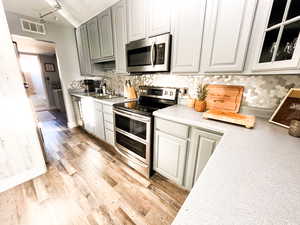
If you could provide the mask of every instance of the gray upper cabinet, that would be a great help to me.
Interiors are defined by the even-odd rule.
[[[113,41],[112,22],[111,13],[111,8],[108,8],[108,9],[104,11],[98,15],[98,25],[100,41],[101,57],[102,61],[108,61],[113,60],[114,56]]]
[[[125,48],[127,41],[127,28],[126,23],[127,19],[126,12],[126,4],[125,0],[121,0],[116,4],[112,7],[112,13],[113,29],[114,43],[115,57],[116,73],[125,73],[127,72],[126,63],[126,52]]]
[[[175,10],[175,15],[172,21],[173,45],[172,68],[172,72],[198,72],[200,63],[200,54],[201,50],[204,21],[206,0],[190,0],[188,3],[184,1],[177,2]]]
[[[187,148],[187,140],[175,137],[160,131],[156,131],[155,134],[154,158],[154,164],[153,166],[155,171],[156,171],[180,185],[183,185],[184,173]]]
[[[87,22],[87,29],[88,33],[89,45],[91,46],[90,51],[90,56],[92,61],[96,61],[101,58],[100,43],[100,41],[98,29],[98,20],[96,16],[95,18],[94,18]]]
[[[170,32],[171,26],[171,14],[172,4],[171,0],[162,0],[164,1],[158,0],[152,0],[148,2],[149,6],[149,16],[148,31],[148,35],[149,37],[159,35],[161,34]]]
[[[147,22],[148,8],[147,3],[148,5],[148,0],[127,0],[128,29],[128,42],[146,38],[147,36]]]
[[[92,73],[92,68],[90,58],[89,42],[88,39],[87,26],[85,23],[78,28],[76,30],[76,36],[78,52],[80,69],[81,75],[91,75]]]
[[[192,128],[191,135],[191,145],[189,151],[189,156],[187,162],[186,174],[185,179],[185,187],[189,189],[191,189],[197,180],[206,164],[213,152],[216,146],[221,138],[221,135],[216,134],[198,129],[196,128]]]
[[[204,34],[203,54],[204,72],[242,72],[243,70],[250,37],[256,8],[257,0],[233,0],[229,1],[225,0],[209,0],[207,3],[207,7]]]

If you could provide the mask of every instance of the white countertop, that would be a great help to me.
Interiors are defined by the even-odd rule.
[[[94,99],[94,100],[102,103],[107,105],[111,105],[112,106],[114,104],[126,102],[131,101],[135,101],[132,99],[127,99],[123,97],[116,97],[109,99],[101,99],[94,97],[94,95],[93,94],[85,93],[70,93],[70,95],[71,95],[79,97],[90,97]]]
[[[175,219],[172,225],[300,225],[300,139],[288,135],[287,129],[271,124],[264,120],[257,119],[255,129],[249,129],[238,126],[210,120],[202,119],[202,113],[196,112],[192,109],[185,106],[177,105],[156,111],[154,115],[161,118],[213,130],[224,133],[221,140]]]

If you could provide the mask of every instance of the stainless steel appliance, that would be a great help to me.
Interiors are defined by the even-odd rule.
[[[152,113],[156,110],[172,105],[177,104],[178,89],[174,88],[150,87],[143,86],[139,87],[139,101],[133,101],[125,103],[115,104],[114,106],[115,146],[121,157],[128,165],[135,169],[143,175],[150,178],[152,165],[152,153],[153,131],[153,117]]]
[[[169,34],[162,35],[146,39],[131,42],[126,45],[127,61],[127,72],[156,72],[161,71],[161,72],[170,70],[170,59],[171,35]]]

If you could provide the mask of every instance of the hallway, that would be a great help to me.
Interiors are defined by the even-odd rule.
[[[48,158],[48,172],[40,177],[0,194],[0,217],[1,225],[15,225],[19,224],[26,225],[75,225],[129,224],[144,225],[171,224],[188,193],[167,181],[159,175],[154,175],[151,181],[145,179],[119,161],[115,156],[110,147],[101,143],[78,128],[70,130],[66,128],[66,120],[56,112],[51,112],[57,119],[42,122],[42,126]]]

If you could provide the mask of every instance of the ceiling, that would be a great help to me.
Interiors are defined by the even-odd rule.
[[[13,41],[17,42],[17,44],[19,52],[24,53],[36,54],[47,55],[54,55],[55,53],[55,44],[53,43],[42,41],[38,41],[31,38],[21,37],[16,35],[12,35],[12,37]]]
[[[70,24],[76,27],[87,20],[96,15],[103,10],[109,7],[119,0],[58,0],[61,5],[62,5],[62,9],[55,13],[43,18],[47,21],[68,25]],[[24,15],[36,18],[39,18],[40,13],[44,13],[49,11],[50,8],[56,4],[55,0],[3,0],[5,10]]]

